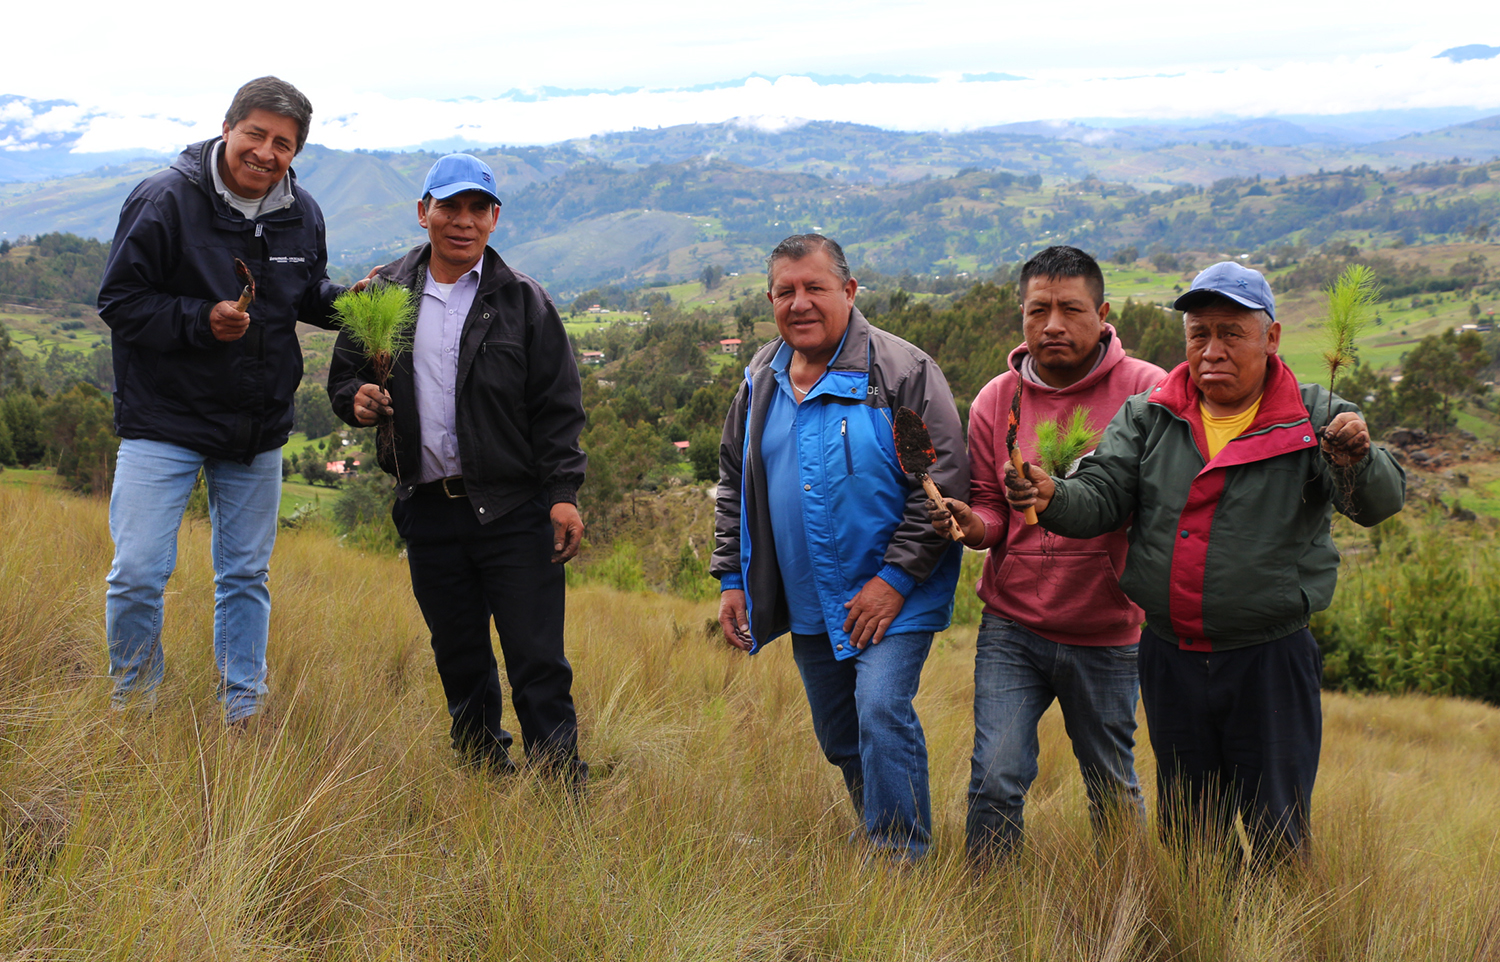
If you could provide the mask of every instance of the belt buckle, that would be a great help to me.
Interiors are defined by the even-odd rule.
[[[457,481],[461,481],[459,477],[451,478],[446,477],[440,480],[441,487],[444,494],[448,499],[458,499],[467,497],[465,492],[455,493],[451,491],[448,486],[450,480]]]

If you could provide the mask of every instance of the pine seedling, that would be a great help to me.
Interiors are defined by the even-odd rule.
[[[389,377],[396,357],[410,346],[417,315],[417,305],[409,290],[397,284],[375,283],[362,292],[347,292],[335,300],[333,307],[342,327],[356,343],[370,362],[379,385],[383,389]]]
[[[1364,332],[1373,314],[1379,291],[1374,272],[1366,265],[1350,264],[1327,292],[1327,316],[1324,327],[1326,346],[1323,356],[1330,375],[1329,390],[1331,395],[1339,372],[1355,360],[1357,338]]]
[[[1089,409],[1078,405],[1067,420],[1043,420],[1036,423],[1037,460],[1042,469],[1052,476],[1064,476],[1077,460],[1096,445],[1101,435],[1089,425]]]
[[[347,292],[335,300],[333,307],[343,329],[359,347],[370,363],[378,386],[384,390],[397,356],[410,347],[418,312],[417,300],[407,288],[391,283],[373,283],[361,292]],[[377,448],[383,462],[394,462],[394,423],[389,417],[381,416],[376,436]]]

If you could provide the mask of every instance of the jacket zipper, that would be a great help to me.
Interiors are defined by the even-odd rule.
[[[847,430],[847,418],[841,419],[841,434],[843,442],[846,464],[846,473],[851,476],[853,475],[852,456]]]

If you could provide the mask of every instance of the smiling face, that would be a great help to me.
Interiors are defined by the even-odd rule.
[[[1210,413],[1217,417],[1231,416],[1247,410],[1263,393],[1269,357],[1279,349],[1280,325],[1275,321],[1266,328],[1255,312],[1220,301],[1189,312],[1185,317],[1186,351],[1190,375]]]
[[[783,339],[808,362],[825,366],[832,358],[848,325],[858,286],[856,279],[842,280],[826,250],[820,248],[799,259],[779,258],[771,264],[770,287],[768,293],[778,330]]]
[[[219,162],[219,173],[229,190],[239,196],[252,199],[262,197],[285,176],[297,151],[299,128],[295,119],[261,109],[254,109],[232,129],[226,122],[223,126],[224,149]]]
[[[445,198],[432,198],[418,202],[418,223],[427,230],[432,247],[429,271],[439,283],[453,283],[478,263],[498,220],[499,208],[492,197],[479,191],[467,191]]]

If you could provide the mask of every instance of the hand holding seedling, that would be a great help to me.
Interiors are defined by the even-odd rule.
[[[721,602],[719,614],[719,622],[725,639],[728,644],[743,651],[748,651],[753,647],[749,627],[745,591],[737,589],[728,589],[721,592]]]
[[[373,424],[383,415],[389,417],[394,415],[390,394],[375,384],[367,382],[359,388],[354,398],[353,409],[356,420],[364,427]]]
[[[1342,412],[1333,419],[1324,430],[1321,441],[1323,450],[1332,463],[1341,467],[1347,467],[1358,463],[1369,453],[1371,441],[1367,425],[1358,414],[1351,412]]]
[[[233,342],[243,337],[250,323],[250,315],[236,306],[236,302],[226,301],[217,302],[212,308],[209,317],[210,329],[214,338],[222,342]]]
[[[976,547],[983,542],[986,532],[985,522],[964,502],[954,499],[945,499],[938,501],[929,498],[926,503],[930,521],[938,533],[947,537],[951,524],[957,524],[962,533],[960,541],[970,547]]]
[[[850,611],[842,629],[848,633],[855,647],[861,649],[880,642],[904,605],[904,596],[878,576],[869,579],[857,595],[843,606]]]
[[[1005,475],[1006,497],[1012,508],[1019,511],[1032,507],[1038,515],[1046,511],[1055,492],[1055,486],[1052,478],[1039,468],[1025,461],[1022,465],[1026,472],[1025,479],[1019,474],[1013,464],[1008,462],[1004,464]]]

